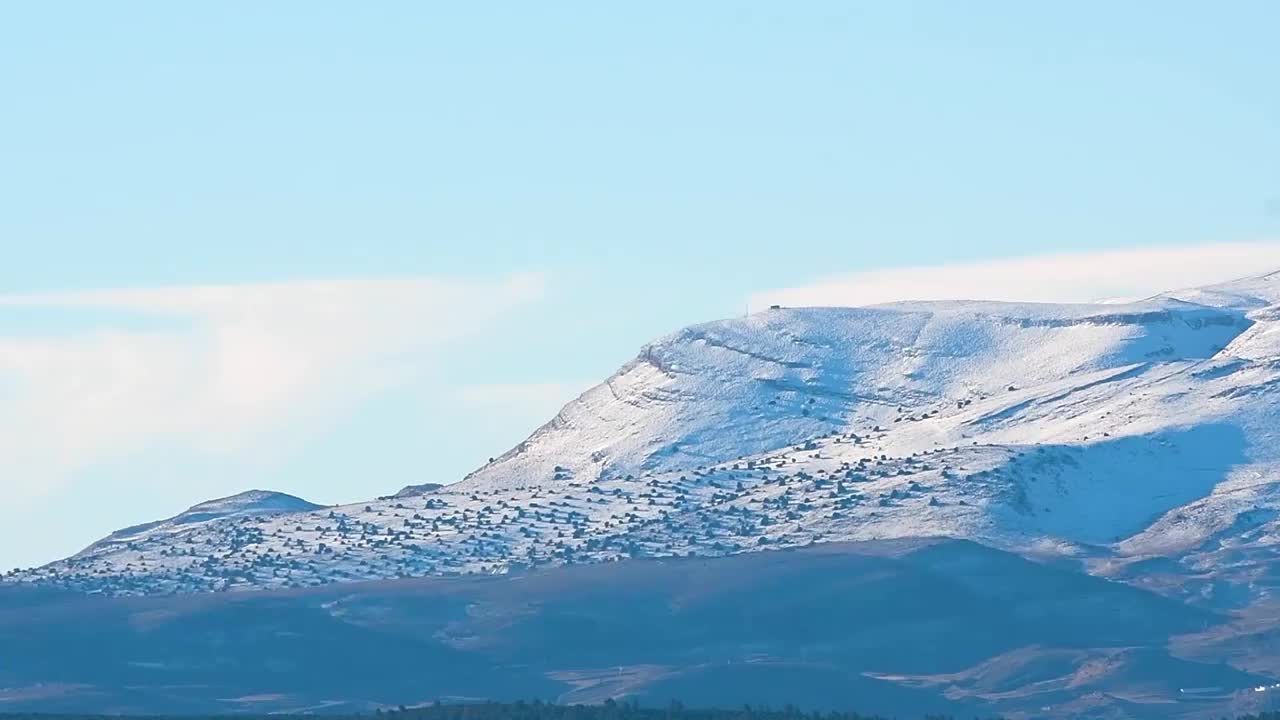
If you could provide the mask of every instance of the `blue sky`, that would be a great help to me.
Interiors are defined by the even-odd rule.
[[[916,294],[1072,299],[1131,294],[1280,264],[1280,98],[1275,3],[812,2],[495,3],[21,3],[0,10],[0,352],[1,568],[54,559],[111,530],[249,487],[279,488],[322,502],[352,501],[417,482],[452,480],[521,439],[575,393],[627,361],[644,341],[689,323],[740,313],[782,289],[876,286],[874,300]],[[1063,263],[1036,261],[1015,286],[1021,257],[1065,256]]]

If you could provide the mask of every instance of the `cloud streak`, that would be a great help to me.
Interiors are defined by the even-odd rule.
[[[749,304],[755,311],[776,304],[792,306],[861,306],[905,300],[998,300],[1032,302],[1085,302],[1146,297],[1164,291],[1214,283],[1263,273],[1280,267],[1280,241],[1157,248],[1147,248],[1024,257],[941,265],[928,265],[851,273],[826,277],[807,285],[766,291],[752,296]]]
[[[54,311],[90,319],[72,329],[0,332],[0,461],[6,465],[8,500],[36,497],[56,489],[70,473],[96,462],[141,451],[163,443],[176,443],[201,453],[228,454],[244,451],[277,429],[325,422],[369,395],[431,372],[438,356],[490,326],[501,316],[542,297],[545,285],[540,275],[515,275],[494,279],[472,280],[405,279],[316,281],[113,290],[0,296],[0,321]]]

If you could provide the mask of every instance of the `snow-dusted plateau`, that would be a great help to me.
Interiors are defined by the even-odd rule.
[[[94,617],[115,628],[120,677],[92,680],[65,669],[25,672],[0,665],[0,707],[79,708],[95,692],[124,709],[311,709],[405,702],[383,680],[317,697],[251,673],[207,692],[184,689],[198,661],[170,649],[214,642],[223,668],[245,668],[275,654],[281,679],[311,667],[292,643],[325,629],[333,657],[384,652],[427,676],[407,700],[531,694],[577,701],[625,694],[655,700],[788,702],[903,714],[919,711],[997,712],[1012,716],[1194,717],[1276,706],[1280,664],[1280,272],[1216,286],[1170,292],[1140,302],[1068,305],[979,302],[900,303],[866,308],[777,308],[687,328],[643,346],[637,358],[572,402],[523,442],[459,481],[423,475],[423,484],[351,505],[324,507],[281,493],[255,491],[198,505],[174,517],[121,530],[66,559],[0,580],[0,640],[39,645],[58,617],[58,633],[88,633],[67,618]],[[262,634],[244,647],[211,629],[217,617],[237,617]],[[424,648],[382,650],[367,632],[417,638]],[[185,639],[159,643],[160,626]]]

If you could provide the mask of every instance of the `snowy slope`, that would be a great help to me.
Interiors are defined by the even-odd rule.
[[[1273,595],[1271,555],[1280,534],[1280,276],[1272,275],[1212,287],[1177,291],[1132,304],[1063,305],[974,302],[904,303],[876,307],[779,309],[688,328],[645,346],[635,360],[570,404],[517,447],[455,484],[345,506],[272,515],[244,514],[145,527],[61,562],[8,578],[122,594],[302,586],[374,578],[503,571],[537,565],[609,561],[632,556],[721,555],[834,541],[950,536],[1026,553],[1075,557],[1090,571],[1213,604],[1252,602]]]
[[[633,362],[568,406],[524,443],[468,477],[468,486],[489,488],[552,480],[556,474],[592,477],[667,470],[753,455],[871,420],[889,422],[905,413],[933,412],[1007,393],[1009,388],[1028,388],[1094,372],[1152,363],[1196,361],[1211,357],[1250,326],[1240,312],[1159,299],[1142,304],[1119,306],[1071,306],[958,303],[903,304],[874,308],[810,308],[773,310],[743,318],[695,326],[647,345]]]
[[[1248,311],[1273,306],[1280,302],[1280,271],[1258,276],[1210,286],[1172,291],[1158,296],[1176,299],[1207,306]]]

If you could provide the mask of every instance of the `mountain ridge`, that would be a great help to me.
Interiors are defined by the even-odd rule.
[[[6,577],[6,582],[50,583],[124,594],[274,587],[416,575],[501,572],[546,564],[604,561],[638,555],[720,555],[822,542],[939,535],[973,540],[1018,552],[1070,556],[1097,572],[1125,576],[1124,568],[1156,553],[1189,553],[1245,516],[1280,505],[1274,480],[1280,459],[1273,423],[1280,380],[1280,275],[1272,273],[1229,283],[1159,294],[1136,303],[1075,305],[973,301],[896,303],[866,308],[780,308],[685,328],[644,345],[636,358],[568,404],[524,441],[452,485],[423,484],[365,503],[202,518],[198,523],[163,521],[121,531],[68,560]],[[1251,599],[1271,596],[1254,582]]]

